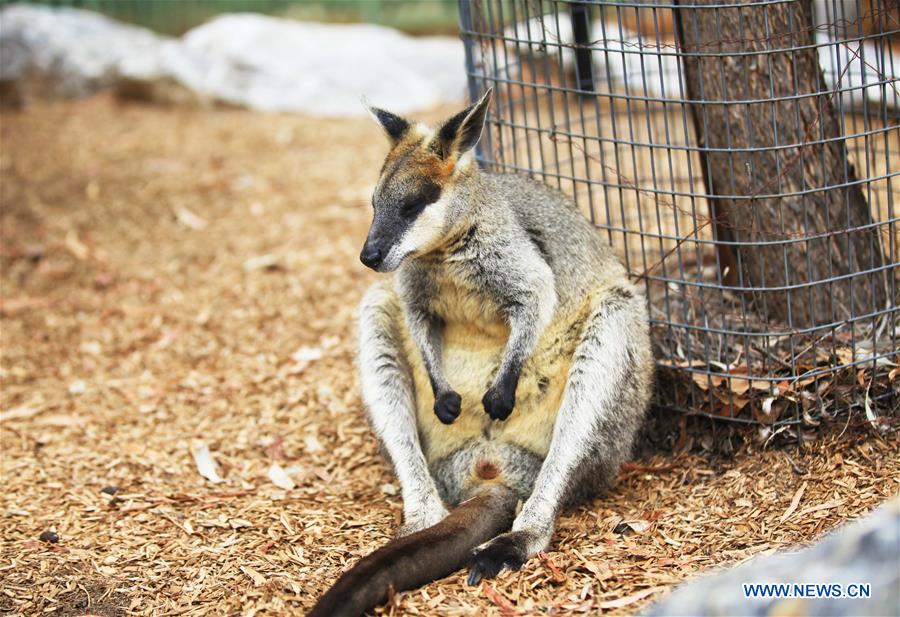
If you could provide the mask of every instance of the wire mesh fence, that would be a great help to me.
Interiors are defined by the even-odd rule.
[[[528,173],[569,193],[619,252],[631,273],[647,287],[659,374],[657,405],[742,422],[782,425],[811,424],[847,408],[878,409],[896,409],[898,398],[898,214],[894,196],[900,166],[900,11],[896,0],[669,0],[665,1],[459,0],[471,98],[493,86],[496,97],[478,155],[484,165],[497,171]]]

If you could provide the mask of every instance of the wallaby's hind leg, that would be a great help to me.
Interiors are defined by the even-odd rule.
[[[642,421],[650,397],[652,364],[644,299],[627,286],[610,288],[591,312],[575,352],[548,453],[542,465],[531,494],[516,519],[510,532],[499,536],[476,549],[469,580],[472,585],[483,577],[492,577],[505,567],[517,569],[529,558],[549,545],[559,510],[572,495],[601,485],[614,479],[622,462],[629,456],[634,436]]]
[[[398,298],[388,283],[377,283],[366,294],[359,308],[359,370],[362,396],[370,423],[400,482],[404,507],[404,522],[399,535],[405,535],[428,527],[442,520],[447,513],[428,468],[420,443],[416,424],[414,391],[410,368],[400,341],[400,329],[403,317]]]

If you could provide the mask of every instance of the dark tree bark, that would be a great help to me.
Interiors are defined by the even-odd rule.
[[[864,273],[883,266],[884,260],[877,227],[858,229],[874,221],[848,156],[831,93],[824,87],[815,46],[811,0],[777,3],[744,0],[740,7],[692,8],[699,4],[714,6],[717,0],[690,0],[691,7],[683,6],[677,10],[679,44],[686,55],[683,60],[687,96],[691,99],[697,137],[700,146],[714,229],[728,283],[753,288],[749,294],[756,312],[771,321],[790,322],[796,328],[818,325],[883,309],[887,301],[885,271]],[[727,241],[769,243],[761,246],[727,245]]]

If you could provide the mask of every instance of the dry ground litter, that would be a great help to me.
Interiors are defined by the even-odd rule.
[[[2,117],[2,396],[2,490],[0,494],[0,615],[260,615],[301,614],[343,569],[392,537],[401,508],[397,482],[381,458],[362,416],[354,369],[354,307],[375,276],[356,260],[370,217],[368,198],[387,145],[368,120],[327,120],[229,110],[178,109],[119,104],[106,95],[79,102],[37,105]],[[394,615],[491,615],[632,613],[698,572],[811,540],[848,519],[864,514],[900,489],[897,433],[876,434],[858,414],[826,427],[802,448],[764,449],[749,440],[729,459],[651,449],[624,470],[615,491],[563,516],[551,551],[477,588],[466,588],[462,572],[415,591],[395,595],[383,612]]]

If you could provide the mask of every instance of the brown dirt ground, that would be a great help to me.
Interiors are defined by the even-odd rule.
[[[0,614],[279,614],[301,612],[344,568],[391,537],[400,509],[397,487],[362,419],[353,366],[353,307],[374,277],[356,259],[370,217],[366,203],[386,145],[367,120],[326,120],[228,110],[179,110],[118,104],[105,96],[79,102],[37,106],[2,118],[2,491],[0,495]],[[656,452],[627,469],[614,492],[563,517],[551,553],[480,588],[465,588],[462,573],[395,598],[390,614],[538,614],[549,610],[632,613],[690,574],[815,537],[846,519],[857,517],[900,489],[897,436],[868,433],[854,417],[796,450],[764,450],[748,442],[729,460]],[[197,439],[207,443],[225,481],[214,485],[198,474],[190,450]],[[273,460],[293,474],[296,489],[279,489],[266,477]],[[323,351],[320,360],[291,358],[303,346]],[[56,545],[38,539],[46,529],[59,534]]]

